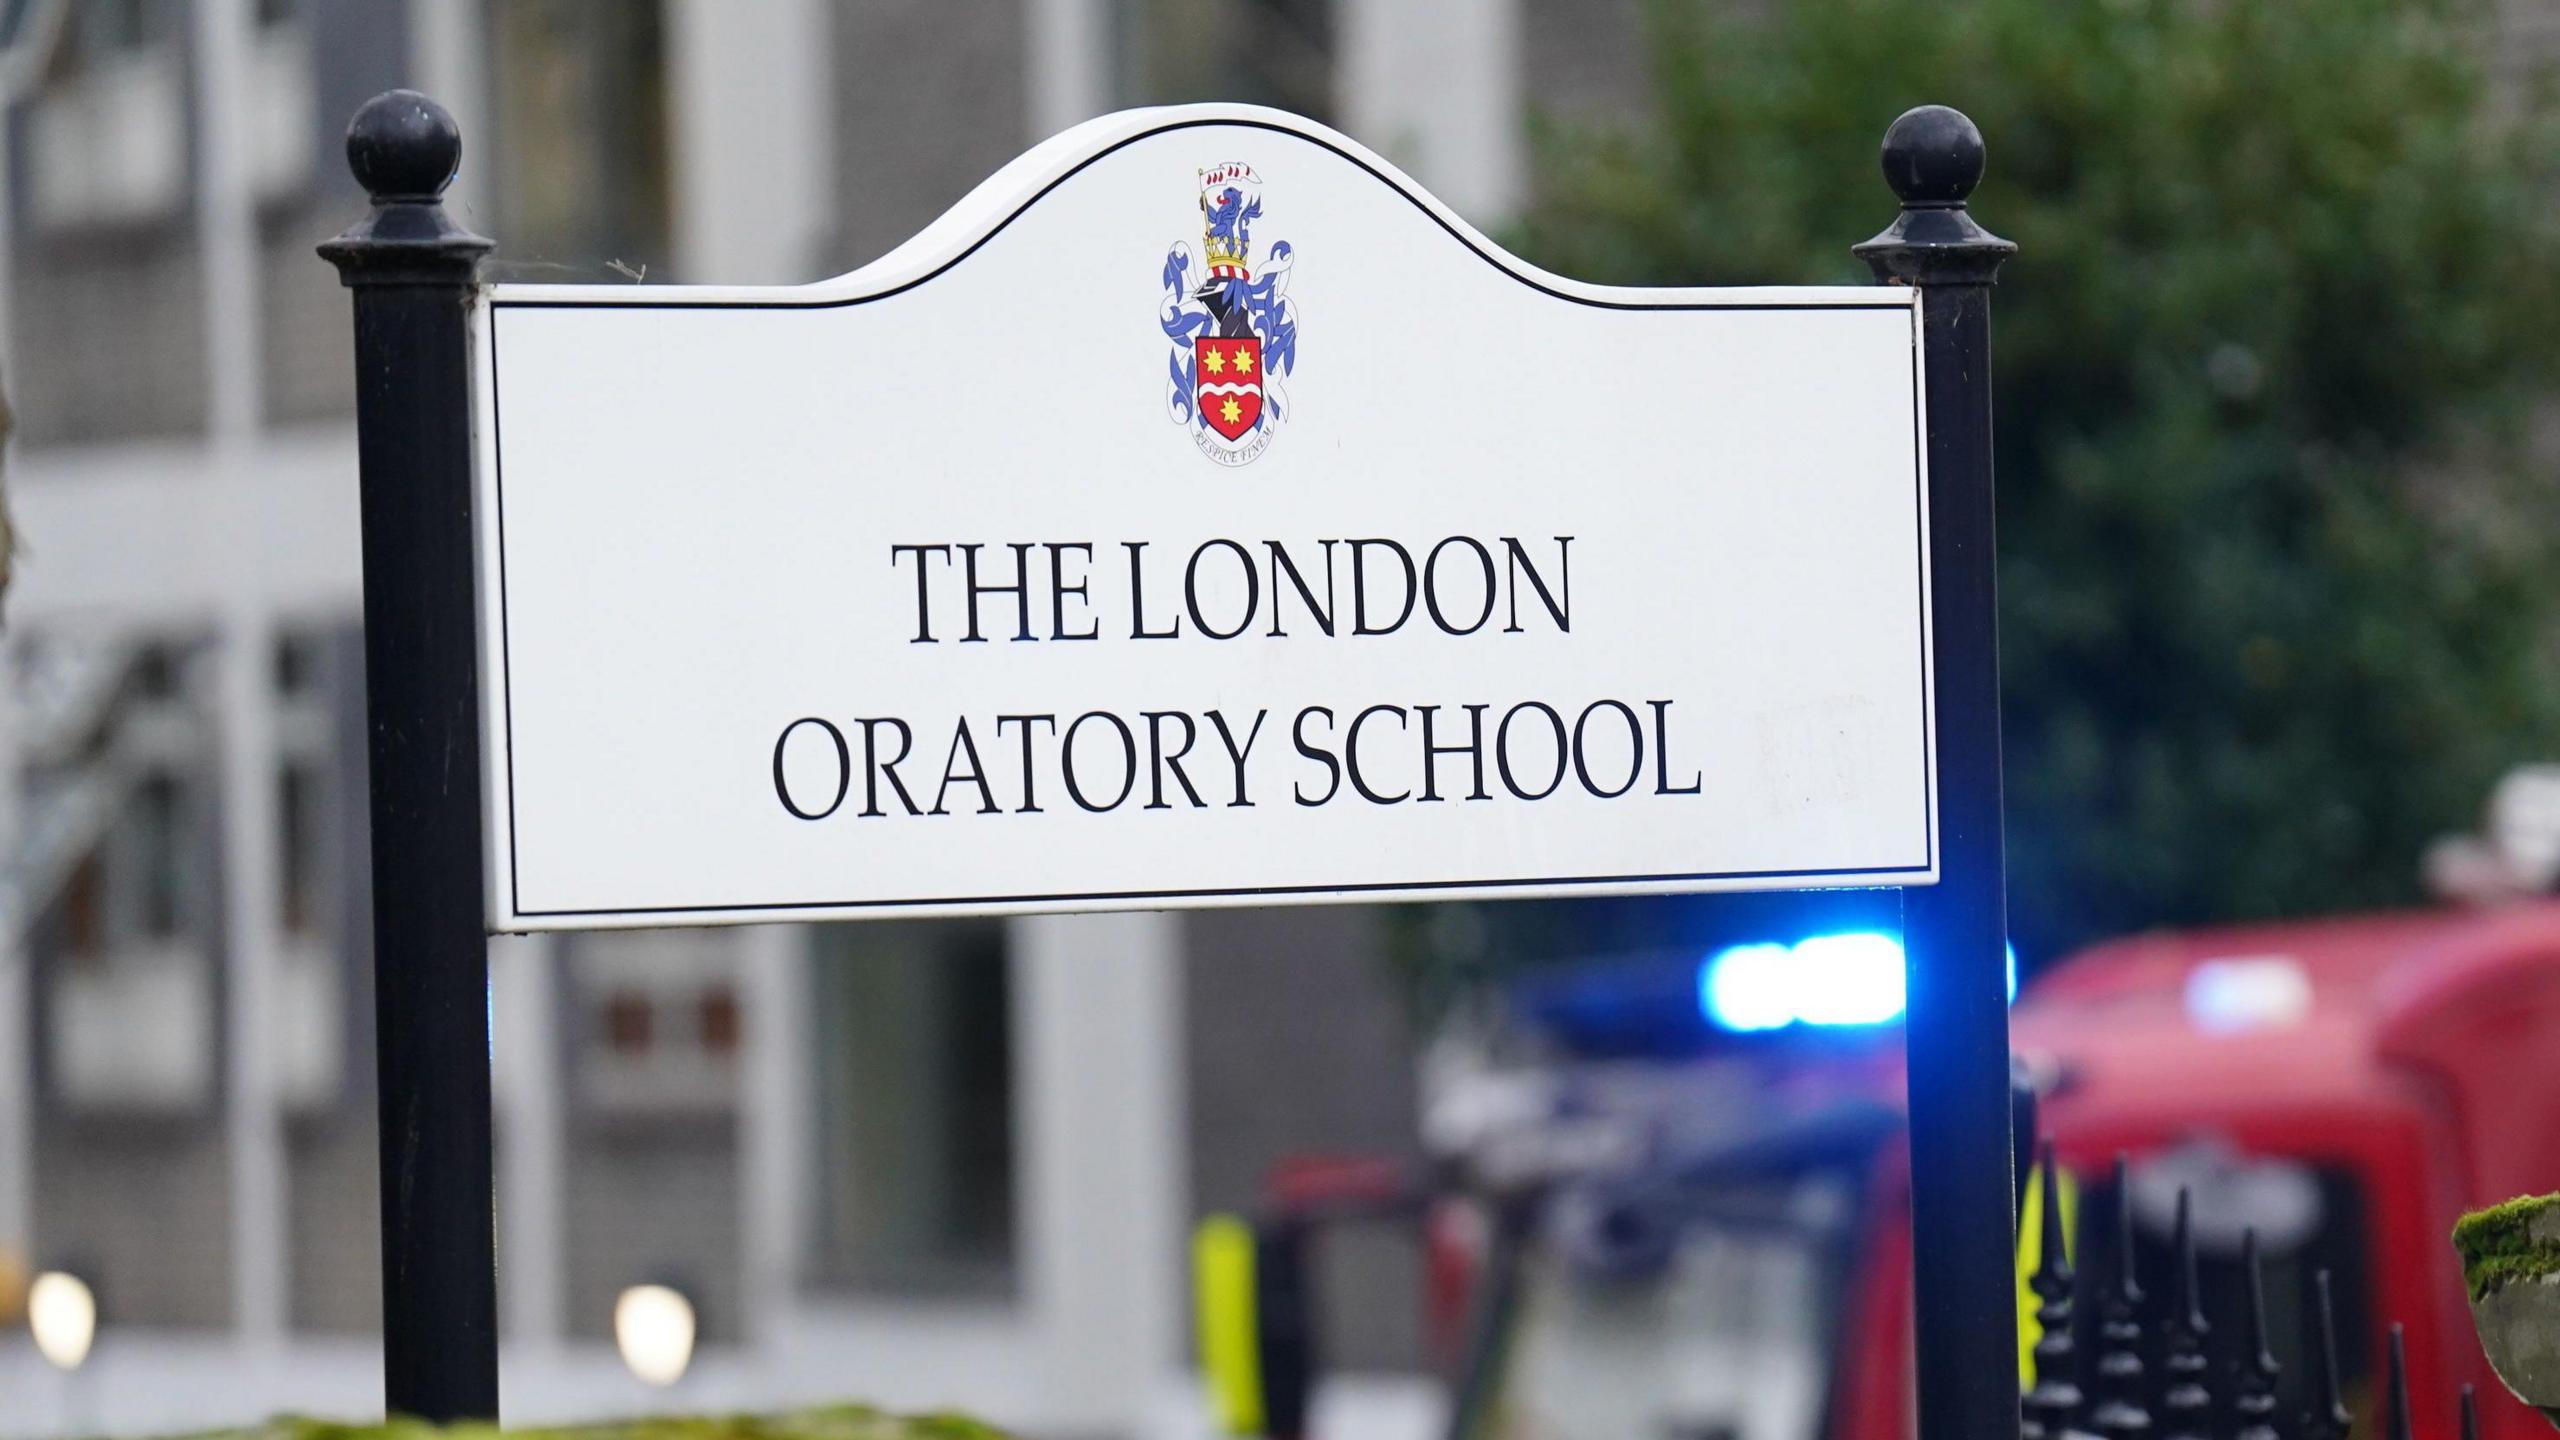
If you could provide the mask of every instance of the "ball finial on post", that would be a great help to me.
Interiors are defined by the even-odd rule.
[[[1888,129],[1880,151],[1883,174],[1903,207],[1893,224],[1852,251],[1870,264],[1880,281],[1901,284],[1977,286],[1991,284],[2001,263],[2016,252],[2015,245],[1985,229],[1970,216],[1965,204],[1985,173],[1986,148],[1978,127],[1960,111],[1941,105],[1923,105],[1904,112]]]
[[[458,172],[462,138],[452,115],[432,98],[413,90],[395,89],[373,97],[356,112],[347,131],[346,152],[350,171],[376,202],[428,202],[439,198]]]
[[[1896,119],[1885,134],[1880,159],[1887,182],[1904,205],[1921,209],[1962,205],[1980,182],[1986,166],[1986,150],[1980,131],[1966,115],[1951,107],[1933,104],[1911,108]]]
[[[346,151],[350,170],[372,201],[370,212],[341,234],[318,248],[322,256],[338,267],[346,285],[468,285],[480,260],[492,243],[460,226],[446,213],[440,197],[458,172],[462,146],[458,124],[442,105],[415,90],[395,89],[376,96],[360,107],[347,128]]]

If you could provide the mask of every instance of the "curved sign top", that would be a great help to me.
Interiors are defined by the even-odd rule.
[[[1304,119],[1255,107],[1196,106],[1104,116],[1026,152],[907,244],[849,276],[795,288],[497,285],[474,308],[492,929],[508,930],[921,914],[1933,882],[1937,869],[1917,298],[1902,288],[1617,289],[1557,278],[1506,253],[1356,142]]]

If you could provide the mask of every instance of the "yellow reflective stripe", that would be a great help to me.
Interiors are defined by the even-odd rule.
[[[2017,1254],[2019,1363],[2021,1389],[2034,1384],[2033,1349],[2043,1332],[2035,1316],[2040,1302],[2028,1282],[2041,1261],[2042,1217],[2042,1171],[2040,1166],[2030,1170],[2019,1212],[2020,1241]],[[2069,1171],[2057,1166],[2057,1190],[2068,1258],[2068,1237],[2076,1232],[2078,1184]]]
[[[1261,1435],[1265,1421],[1256,1316],[1255,1239],[1250,1225],[1233,1215],[1214,1215],[1202,1220],[1195,1232],[1193,1250],[1197,1344],[1220,1423],[1226,1433],[1239,1436]]]

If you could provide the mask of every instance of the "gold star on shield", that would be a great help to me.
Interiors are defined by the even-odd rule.
[[[1234,353],[1234,362],[1239,373],[1249,373],[1254,369],[1255,357],[1250,350],[1240,349]]]
[[[1241,422],[1242,416],[1241,406],[1237,400],[1231,397],[1224,400],[1221,407],[1221,417],[1227,424],[1236,424]]]
[[[1223,353],[1213,348],[1204,350],[1201,356],[1201,366],[1211,374],[1221,374],[1225,368]]]

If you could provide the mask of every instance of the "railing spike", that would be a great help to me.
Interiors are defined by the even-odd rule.
[[[2234,1407],[2240,1423],[2233,1440],[2281,1440],[2275,1422],[2278,1406],[2275,1391],[2282,1372],[2270,1346],[2257,1233],[2253,1226],[2244,1232],[2243,1258],[2247,1353],[2239,1366]]]
[[[2479,1440],[2479,1434],[2475,1387],[2469,1383],[2465,1383],[2459,1388],[2458,1431],[2458,1440]]]
[[[2344,1402],[2338,1356],[2330,1271],[2322,1269],[2314,1274],[2315,1304],[2314,1312],[2315,1332],[2311,1348],[2310,1405],[2303,1428],[2304,1440],[2345,1440],[2353,1424],[2353,1415]]]
[[[2151,1432],[2151,1419],[2144,1402],[2146,1389],[2140,1314],[2144,1296],[2137,1279],[2133,1242],[2132,1199],[2127,1158],[2119,1152],[2113,1167],[2117,1205],[2116,1252],[2113,1277],[2101,1303],[2101,1349],[2097,1368],[2100,1399],[2090,1417],[2092,1427],[2108,1440],[2144,1440]]]
[[[2066,1226],[2061,1212],[2059,1172],[2052,1143],[2048,1138],[2040,1146],[2040,1239],[2037,1266],[2028,1283],[2040,1302],[2035,1316],[2041,1332],[2034,1346],[2035,1380],[2022,1401],[2021,1440],[2063,1440],[2078,1434],[2077,1424],[2085,1398],[2078,1382],[2078,1359],[2073,1331],[2074,1301],[2074,1271],[2068,1255]]]
[[[2213,1408],[2205,1349],[2212,1330],[2202,1312],[2190,1191],[2182,1186],[2178,1196],[2173,1248],[2175,1270],[2171,1309],[2164,1327],[2166,1336],[2161,1417],[2164,1440],[2212,1440]]]
[[[2403,1326],[2395,1321],[2389,1328],[2389,1337],[2385,1440],[2415,1440],[2405,1357]]]

